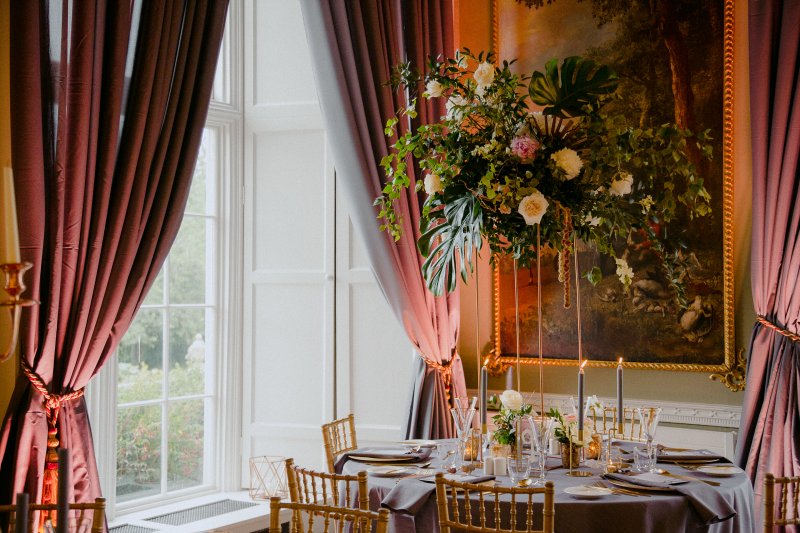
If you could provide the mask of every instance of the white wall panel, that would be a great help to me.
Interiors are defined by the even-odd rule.
[[[326,248],[324,228],[326,224],[325,147],[323,131],[306,130],[275,133],[255,133],[253,137],[254,165],[253,188],[255,196],[254,201],[253,245],[255,250],[255,270],[313,270],[321,272],[325,269],[325,254],[331,252]]]
[[[245,19],[251,22],[254,36],[254,50],[252,66],[254,94],[254,105],[278,103],[282,104],[301,101],[317,101],[316,93],[308,46],[299,2],[295,0],[256,0],[253,4],[252,18]]]

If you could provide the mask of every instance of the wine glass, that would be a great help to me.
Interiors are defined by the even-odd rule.
[[[532,445],[532,450],[538,461],[538,477],[532,480],[532,484],[537,486],[546,484],[546,460],[549,448],[549,442],[552,432],[555,420],[552,418],[543,416],[539,417],[535,417],[529,416],[530,420],[530,425]]]
[[[636,409],[637,416],[641,425],[641,429],[646,439],[647,447],[647,452],[649,456],[654,456],[652,448],[652,444],[657,430],[659,419],[662,408],[658,407],[642,408],[641,407]]]
[[[463,459],[466,446],[466,440],[470,434],[469,430],[472,425],[472,421],[475,414],[475,405],[477,398],[473,397],[471,402],[466,398],[455,398],[454,404],[457,406],[450,409],[458,439],[459,455]]]

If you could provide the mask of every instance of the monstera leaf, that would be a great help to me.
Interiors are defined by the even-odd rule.
[[[466,281],[472,266],[474,251],[480,250],[482,243],[481,231],[482,223],[482,211],[478,202],[470,193],[447,202],[441,210],[437,212],[444,216],[433,217],[425,224],[417,244],[419,250],[426,259],[422,266],[423,276],[429,289],[437,296],[456,289],[456,271],[460,270],[461,277]]]
[[[617,87],[617,75],[611,68],[599,65],[593,61],[576,56],[565,58],[559,71],[556,59],[552,59],[546,63],[544,74],[538,71],[533,72],[529,88],[529,95],[534,103],[545,106],[543,113],[564,118],[584,115],[583,106],[594,104],[601,96],[613,93]]]

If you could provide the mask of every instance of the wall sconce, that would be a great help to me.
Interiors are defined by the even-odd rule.
[[[3,170],[2,188],[0,186],[0,222],[2,226],[0,230],[0,268],[4,275],[4,289],[10,298],[6,301],[0,302],[0,307],[9,309],[12,325],[12,332],[10,341],[0,354],[0,362],[7,360],[14,352],[17,344],[22,308],[38,304],[36,300],[24,299],[20,298],[26,288],[23,278],[25,272],[33,266],[31,262],[22,262],[20,258],[18,230],[12,169],[6,166]]]

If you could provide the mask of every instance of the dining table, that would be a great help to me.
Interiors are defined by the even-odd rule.
[[[751,533],[756,530],[753,487],[748,476],[720,457],[718,464],[732,466],[724,476],[706,474],[698,471],[696,463],[681,465],[671,462],[658,462],[656,466],[659,472],[682,482],[679,490],[640,487],[632,488],[623,483],[604,478],[603,463],[590,461],[585,462],[575,470],[588,473],[581,477],[570,475],[570,470],[560,466],[560,458],[553,456],[547,459],[546,479],[555,485],[555,531],[561,533],[587,532],[604,533],[673,533],[682,532]],[[374,510],[384,507],[391,510],[390,531],[396,533],[435,533],[439,531],[437,506],[433,478],[442,468],[443,458],[433,446],[429,454],[420,455],[420,461],[391,463],[387,461],[377,462],[353,452],[361,461],[346,456],[340,463],[340,470],[348,475],[367,470],[370,507]],[[600,495],[574,495],[569,492],[582,492],[582,487],[602,485],[614,492],[605,491]],[[699,499],[713,500],[712,508],[716,510],[721,506],[725,509],[715,515],[703,506],[701,512],[692,497],[699,495]],[[495,474],[486,485],[512,486],[509,476]],[[534,514],[540,522],[544,496],[540,494],[534,498]],[[469,473],[476,479],[486,481],[483,470],[478,468]],[[449,441],[437,441],[436,445],[446,445]],[[396,471],[388,470],[387,465],[396,466]]]

